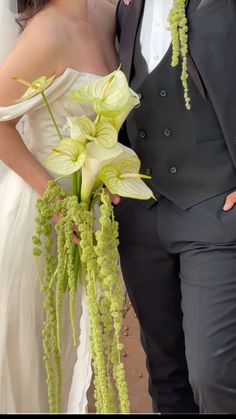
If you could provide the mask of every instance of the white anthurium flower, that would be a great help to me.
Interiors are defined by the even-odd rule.
[[[13,79],[24,85],[28,87],[28,88],[21,98],[17,100],[15,100],[15,103],[20,103],[33,97],[40,93],[42,93],[51,85],[54,80],[56,76],[54,75],[50,77],[48,77],[42,76],[30,83],[18,77],[13,77]]]
[[[94,109],[97,114],[112,118],[119,115],[124,112],[129,102],[130,96],[130,91],[127,80],[123,72],[118,69],[112,73],[107,76],[103,77],[91,82],[84,86],[70,93],[70,98],[78,102],[92,102]]]
[[[110,164],[103,166],[99,174],[100,178],[107,187],[111,193],[119,195],[123,197],[127,197],[137,199],[146,200],[151,198],[155,198],[151,190],[141,179],[150,179],[150,177],[145,175],[139,174],[140,166],[140,161],[136,154],[129,151],[125,150],[117,159]]]
[[[91,135],[95,133],[95,129],[94,124],[92,120],[86,116],[81,116],[83,117],[68,117],[67,120],[70,130],[70,134],[71,138],[75,139],[79,139],[83,142],[87,141],[86,140],[86,135]]]
[[[88,137],[88,139],[93,140],[98,144],[104,147],[105,148],[109,149],[113,148],[116,144],[118,140],[118,133],[114,126],[109,122],[107,121],[100,121],[96,126],[96,132],[94,137]]]
[[[85,160],[86,156],[86,150],[85,146],[78,141],[70,138],[66,138],[61,141],[57,147],[53,148],[52,152],[49,155],[44,162],[45,167],[50,171],[60,175],[66,176],[70,175],[79,170],[82,166]]]
[[[111,118],[107,118],[103,116],[101,116],[101,121],[109,121],[114,127],[117,131],[118,132],[129,114],[134,108],[139,106],[140,105],[140,101],[138,96],[132,89],[128,89],[130,90],[130,95],[129,100],[126,107],[122,113],[115,117]]]
[[[109,120],[100,121],[99,119],[94,123],[91,119],[86,116],[82,116],[84,117],[80,117],[68,118],[67,120],[70,127],[71,137],[77,139],[82,142],[85,142],[86,140],[93,141],[98,144],[106,148],[110,148],[114,147],[117,142],[118,138],[118,133],[114,126],[110,122]]]
[[[124,146],[118,143],[111,149],[107,149],[94,142],[87,143],[87,151],[86,158],[83,165],[82,170],[81,200],[85,202],[89,200],[90,196],[95,184],[98,184],[99,178],[99,173],[101,169],[104,165],[108,164],[120,155],[122,154]]]

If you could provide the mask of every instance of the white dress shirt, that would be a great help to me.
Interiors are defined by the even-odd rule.
[[[174,0],[146,0],[143,18],[140,38],[142,55],[143,55],[147,63],[149,73],[158,65],[164,56],[168,49],[170,45],[171,41],[171,34],[169,29],[168,18],[169,13],[173,5]]]

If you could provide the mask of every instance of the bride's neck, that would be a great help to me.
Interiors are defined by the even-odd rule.
[[[52,3],[59,8],[65,13],[68,13],[73,18],[84,20],[88,20],[89,16],[89,6],[90,0],[66,0],[68,1],[62,0],[52,0]]]

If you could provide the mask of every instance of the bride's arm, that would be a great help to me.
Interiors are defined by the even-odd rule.
[[[47,172],[39,162],[32,155],[24,144],[22,140],[15,127],[15,123],[5,122],[0,122],[0,159],[9,167],[13,170],[20,176],[36,191],[41,195],[45,192],[48,182],[51,178]]]
[[[37,27],[37,23],[32,22],[32,27],[26,28],[13,49],[2,66],[0,72],[0,106],[7,106],[12,104],[14,99],[18,98],[25,92],[25,87],[21,85],[12,79],[13,76],[18,76],[26,80],[31,82],[42,75],[49,76],[57,72],[57,67],[61,53],[56,34],[51,30],[49,25],[45,24],[45,28]],[[36,191],[41,194],[46,190],[48,181],[51,179],[48,173],[29,151],[23,142],[16,128],[17,120],[0,122],[0,159],[8,166],[18,174]]]

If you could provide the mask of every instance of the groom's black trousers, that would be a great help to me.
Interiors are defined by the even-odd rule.
[[[123,274],[130,298],[140,323],[142,343],[147,356],[147,364],[150,375],[150,391],[155,411],[166,413],[197,412],[194,398],[202,413],[236,413],[236,206],[228,212],[223,211],[226,193],[201,203],[188,210],[182,210],[162,196],[151,209],[147,209],[140,202],[124,198],[115,210],[116,217],[120,224],[120,252]]]

